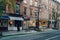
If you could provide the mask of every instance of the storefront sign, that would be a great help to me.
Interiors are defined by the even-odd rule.
[[[23,21],[24,19],[21,17],[10,17],[10,20],[19,20]]]

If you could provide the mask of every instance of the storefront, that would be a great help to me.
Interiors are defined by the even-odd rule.
[[[8,24],[9,16],[0,16],[0,31],[7,31],[8,29]]]
[[[35,27],[36,25],[35,26],[36,22],[35,20],[30,20],[30,25],[29,26]]]
[[[8,30],[17,30],[18,25],[21,30],[21,27],[23,27],[23,18],[21,17],[11,17],[10,15],[9,19],[10,17],[8,28]]]
[[[29,24],[29,28],[32,29],[36,28],[36,20],[30,20]]]
[[[34,20],[30,20],[26,21],[28,20],[24,20],[23,26],[24,25],[23,29],[28,29],[36,27],[35,23],[37,22]]]
[[[46,20],[41,20],[41,26],[43,26],[47,27],[48,25],[48,21]]]
[[[52,20],[48,21],[49,26],[48,24],[49,28],[56,28],[57,26],[57,21],[53,20]]]
[[[44,27],[47,28],[48,24],[48,20],[44,20],[46,19],[42,20],[44,19],[40,20],[40,27]]]

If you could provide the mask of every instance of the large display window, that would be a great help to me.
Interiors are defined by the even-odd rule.
[[[8,20],[0,20],[0,27],[7,27],[8,25]]]
[[[7,31],[8,29],[8,20],[0,20],[0,31]]]
[[[36,25],[36,21],[34,20],[30,20],[30,26],[36,26],[35,23]]]

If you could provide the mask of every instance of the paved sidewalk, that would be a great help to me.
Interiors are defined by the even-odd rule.
[[[38,31],[32,31],[34,30],[28,31],[23,30],[21,31],[12,31],[2,32],[3,34],[2,33],[3,37],[9,36],[18,35],[23,35],[27,34],[36,33]]]

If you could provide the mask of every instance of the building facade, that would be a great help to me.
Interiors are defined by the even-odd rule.
[[[30,24],[32,24],[33,25],[36,26],[36,20],[39,19],[39,26],[41,28],[41,27],[45,27],[45,28],[53,28],[57,26],[57,20],[56,19],[57,19],[57,14],[58,14],[57,12],[59,11],[57,9],[58,7],[57,7],[58,3],[54,2],[54,0],[46,0],[44,1],[44,0],[31,0],[31,3],[30,3],[30,0],[28,1],[28,0],[23,1],[24,16],[25,18],[24,19],[26,19],[27,18],[28,19],[28,23],[27,23],[27,20],[25,20],[25,22],[24,22],[26,24],[27,23],[27,28],[28,26],[31,26]],[[34,1],[36,5],[34,6]],[[35,23],[33,23],[34,21],[33,20],[35,20]],[[30,21],[31,19],[32,21]],[[38,12],[39,12],[39,15]],[[36,3],[36,2],[38,2]],[[36,6],[38,6],[36,7]],[[32,3],[33,2],[33,3]],[[33,6],[32,6],[33,5]],[[28,18],[27,17],[28,17]],[[30,23],[31,22],[31,23]]]
[[[51,15],[50,17],[51,25],[50,23],[51,28],[58,28],[58,18],[57,20],[58,16],[58,7],[59,9],[58,5],[60,5],[58,1],[52,0],[51,0],[50,5],[51,3],[51,7],[48,7],[51,9],[48,9],[52,11],[51,12],[49,15]]]
[[[45,26],[47,28],[52,28],[56,27],[57,22],[57,18],[58,10],[57,11],[58,6],[57,8],[58,3],[54,2],[54,0],[44,0],[46,1],[42,0],[38,0],[41,2],[39,2],[40,6],[40,14],[39,12],[40,16],[39,18],[41,23],[40,22],[41,25],[39,26]]]
[[[23,3],[23,11],[24,15],[23,13],[24,17],[24,29],[31,27],[34,28],[32,27],[36,27],[36,20],[38,17],[38,5],[37,7],[38,3],[38,0],[24,0]]]
[[[2,16],[0,21],[1,21],[0,25],[2,30],[4,31],[7,30],[5,31],[10,30],[16,30],[20,31],[20,27],[22,27],[23,23],[23,19],[22,6],[22,1],[24,0],[6,0],[5,11],[3,11]]]
[[[57,25],[59,29],[60,27],[60,2],[59,1],[55,1],[57,5],[57,14],[58,12],[57,17]]]

